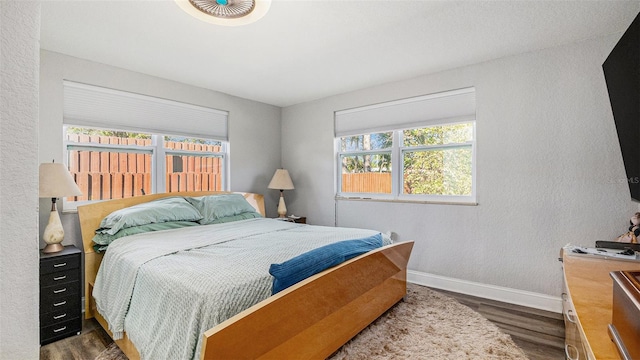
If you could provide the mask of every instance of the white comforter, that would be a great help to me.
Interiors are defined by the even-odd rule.
[[[199,359],[203,332],[271,295],[272,276],[267,272],[271,263],[279,263],[312,249],[334,242],[370,236],[378,232],[371,230],[312,226],[260,218],[221,224],[197,226],[135,235],[118,239],[110,245],[100,266],[93,292],[99,312],[106,319],[115,338],[120,338],[125,330],[140,353],[142,359]],[[384,238],[385,244],[391,243],[389,239]]]

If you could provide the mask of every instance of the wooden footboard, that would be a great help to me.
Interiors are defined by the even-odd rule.
[[[201,359],[325,359],[406,295],[406,267],[414,242],[405,242],[388,246],[362,255],[307,279],[263,301],[205,332]]]

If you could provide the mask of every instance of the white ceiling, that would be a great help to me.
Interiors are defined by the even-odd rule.
[[[209,24],[191,17],[172,0],[55,1],[45,0],[42,4],[41,48],[279,106],[286,106],[384,83],[586,39],[622,31],[629,25],[640,9],[640,1],[447,1],[425,0],[402,1],[394,0],[274,0],[267,15],[256,23],[240,27],[226,27]]]

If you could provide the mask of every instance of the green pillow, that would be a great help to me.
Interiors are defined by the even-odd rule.
[[[114,234],[98,233],[92,239],[95,244],[94,246],[94,250],[99,253],[105,251],[110,243],[115,240],[122,237],[142,233],[187,227],[192,226],[199,226],[199,223],[190,221],[168,221],[170,222],[155,223],[142,225],[121,229]]]
[[[222,194],[218,195],[211,195],[199,197],[184,197],[190,203],[202,214],[203,218],[198,221],[202,225],[215,223],[219,219],[225,218],[247,213],[253,213],[257,214],[261,217],[254,207],[249,204],[242,194]]]
[[[96,233],[113,235],[122,229],[141,225],[166,222],[171,221],[197,221],[203,218],[200,212],[182,197],[168,197],[114,211],[102,220],[99,228]]]
[[[260,218],[263,216],[259,213],[254,211],[255,212],[246,212],[236,215],[219,218],[215,219],[210,223],[213,224],[226,223],[236,221],[249,219],[256,218]]]

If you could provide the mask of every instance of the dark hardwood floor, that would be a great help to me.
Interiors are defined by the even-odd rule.
[[[555,360],[565,359],[564,342],[565,337],[564,320],[562,314],[505,303],[437,289],[432,289],[449,296],[476,311],[495,324],[503,331],[511,336],[515,343],[522,348],[531,360]]]
[[[83,325],[82,334],[77,336],[73,336],[62,340],[45,345],[40,347],[40,360],[93,360],[113,341],[105,331],[100,326],[95,319],[83,320]]]
[[[434,289],[453,298],[478,312],[498,326],[506,333],[522,348],[531,360],[556,360],[564,359],[564,324],[562,314],[544,311],[446,291]],[[84,321],[82,335],[69,338],[40,347],[40,360],[92,360],[109,345],[112,341],[94,319]]]

